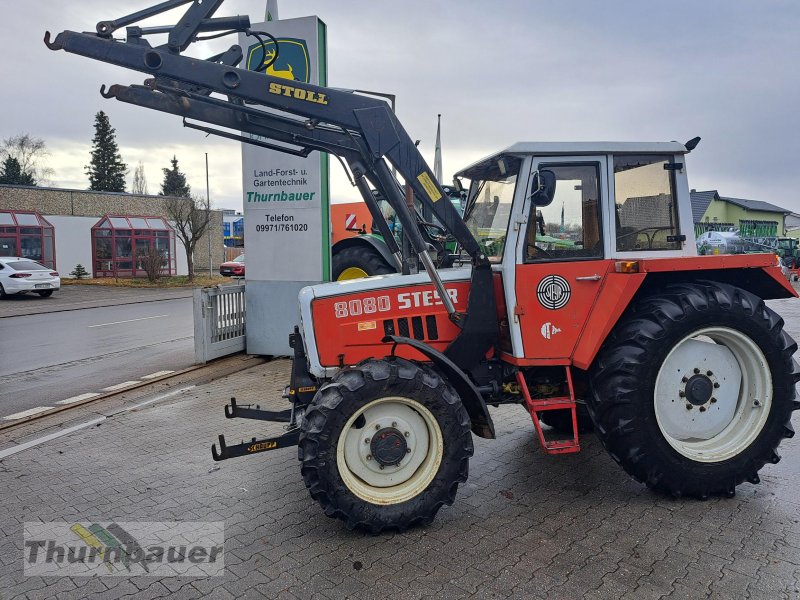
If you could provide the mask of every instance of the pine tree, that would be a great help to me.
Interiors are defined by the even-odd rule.
[[[19,162],[16,158],[9,156],[4,160],[0,169],[0,184],[35,186],[36,182],[33,176],[29,173],[23,171]]]
[[[82,265],[83,264],[78,263],[75,268],[70,274],[79,280],[85,277],[88,277],[89,273],[86,270]]]
[[[186,176],[182,172],[178,170],[178,160],[174,155],[171,161],[172,169],[163,168],[164,177],[159,194],[165,196],[190,197],[190,188],[186,181]]]
[[[89,177],[90,183],[90,190],[99,191],[124,192],[126,188],[125,177],[128,171],[127,166],[122,160],[115,138],[115,129],[111,127],[108,116],[101,110],[96,114],[95,123],[95,135],[93,139],[93,148],[91,154],[91,163],[86,168],[86,173]]]

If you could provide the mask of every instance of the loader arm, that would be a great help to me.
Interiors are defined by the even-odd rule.
[[[497,315],[488,260],[413,142],[385,101],[326,87],[284,79],[236,67],[243,55],[239,46],[205,60],[180,54],[204,32],[245,33],[260,39],[269,33],[251,31],[247,16],[212,18],[224,0],[170,0],[118,19],[98,22],[95,33],[63,31],[51,42],[47,31],[44,41],[51,50],[60,50],[153,75],[144,86],[112,86],[104,96],[184,117],[184,124],[209,133],[305,157],[312,151],[326,151],[344,159],[353,172],[362,196],[369,190],[363,183],[364,176],[382,193],[397,214],[414,249],[437,290],[452,320],[462,329],[445,354],[464,370],[481,360],[498,339]],[[430,209],[471,258],[473,266],[471,291],[466,314],[457,313],[428,253],[428,248],[396,178],[390,172],[387,161],[394,167],[422,204]],[[190,7],[175,26],[138,28],[132,24],[188,3]],[[168,33],[168,43],[154,48],[144,37],[157,33]],[[186,117],[248,134],[241,135],[185,122]],[[127,25],[127,40],[113,39],[113,32]],[[212,92],[225,97],[212,97]]]

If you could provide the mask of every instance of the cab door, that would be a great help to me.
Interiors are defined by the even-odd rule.
[[[532,171],[548,169],[556,175],[555,199],[547,206],[533,206],[530,198],[531,190],[527,190],[521,215],[517,216],[518,234],[515,251],[514,285],[505,293],[515,333],[514,355],[522,359],[546,360],[552,364],[568,364],[574,348],[611,265],[607,223],[603,223],[603,208],[608,188],[608,162],[605,156],[579,157],[533,158]]]

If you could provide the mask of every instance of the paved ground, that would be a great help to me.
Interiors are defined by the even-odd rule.
[[[782,444],[783,461],[763,469],[761,485],[742,484],[735,499],[714,499],[704,502],[666,499],[653,494],[628,478],[589,436],[579,456],[545,457],[535,443],[529,418],[520,407],[510,406],[494,410],[498,440],[477,440],[468,483],[461,487],[455,506],[443,509],[433,525],[399,535],[371,536],[345,530],[340,522],[326,517],[308,495],[301,480],[295,448],[214,464],[208,446],[223,431],[231,441],[280,431],[279,426],[223,419],[222,406],[230,395],[271,408],[282,408],[278,399],[288,377],[288,361],[274,361],[133,411],[118,412],[98,425],[0,460],[0,594],[5,598],[204,598],[370,598],[374,597],[585,598],[800,598],[800,437]],[[23,521],[86,520],[225,520],[226,576],[213,578],[27,578],[22,575]],[[19,429],[13,440],[0,434],[0,449],[38,435],[30,424]],[[85,408],[74,419],[87,421],[93,416]],[[38,428],[54,424],[50,416]]]
[[[157,372],[179,370],[194,365],[192,299],[185,297],[152,301],[152,294],[143,296],[151,300],[127,304],[125,300],[142,296],[123,294],[115,298],[113,305],[34,315],[0,318],[0,418],[45,406],[88,393],[98,393],[105,388]],[[4,307],[9,301],[2,301],[0,307]],[[37,297],[33,301],[39,303],[43,300]],[[79,292],[73,298],[86,295]]]
[[[0,318],[78,310],[90,308],[147,302],[179,298],[192,298],[193,288],[175,288],[171,289],[145,288],[141,289],[107,286],[73,284],[64,286],[47,299],[32,294],[14,295],[0,301]]]

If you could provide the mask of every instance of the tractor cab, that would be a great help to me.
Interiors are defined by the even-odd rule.
[[[501,279],[507,319],[501,320],[505,349],[516,360],[557,359],[569,361],[603,290],[628,284],[630,274],[619,276],[619,265],[645,258],[676,258],[696,255],[692,216],[685,165],[686,146],[672,142],[668,143],[520,143],[469,166],[456,175],[471,180],[464,220],[492,263],[495,275]]]

